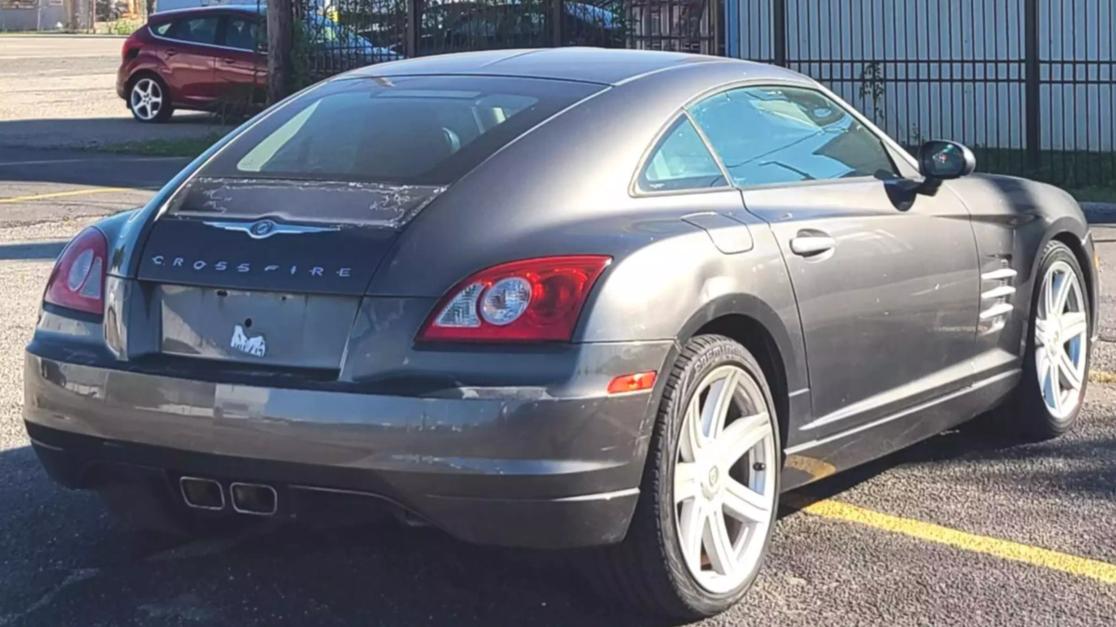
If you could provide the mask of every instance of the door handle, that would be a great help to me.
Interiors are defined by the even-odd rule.
[[[236,59],[230,58],[225,58],[223,59],[226,64],[232,64],[236,63]]]
[[[168,57],[172,57],[176,55],[177,51],[174,49],[168,49],[164,52]]]
[[[836,239],[822,233],[812,233],[806,232],[800,234],[790,241],[792,253],[805,257],[815,256],[832,250],[836,245]]]

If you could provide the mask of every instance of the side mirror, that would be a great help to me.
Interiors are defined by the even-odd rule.
[[[944,140],[932,140],[923,144],[919,150],[918,159],[921,174],[928,180],[946,180],[959,178],[969,175],[975,170],[976,160],[972,151],[962,144]]]

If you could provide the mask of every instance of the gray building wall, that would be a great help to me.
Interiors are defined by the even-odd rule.
[[[54,30],[57,24],[61,23],[64,28],[71,28],[67,3],[62,0],[0,0],[0,31],[21,31]]]

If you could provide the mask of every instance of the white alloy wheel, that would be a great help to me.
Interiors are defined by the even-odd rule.
[[[155,79],[144,77],[136,81],[132,87],[129,97],[130,107],[136,117],[143,121],[153,121],[158,117],[164,106],[164,94],[161,86]]]
[[[1083,288],[1075,270],[1066,261],[1058,260],[1049,266],[1044,276],[1035,321],[1034,338],[1036,371],[1043,400],[1050,415],[1058,420],[1064,420],[1071,416],[1079,403],[1086,374],[1086,363],[1088,352],[1088,318]]]
[[[690,573],[701,587],[712,593],[725,593],[736,589],[753,575],[762,557],[777,497],[774,465],[779,463],[774,428],[760,387],[744,370],[734,365],[723,365],[710,372],[698,386],[689,401],[681,428],[673,479],[676,531],[683,557]]]

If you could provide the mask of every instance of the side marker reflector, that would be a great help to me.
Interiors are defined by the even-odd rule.
[[[609,394],[615,394],[633,392],[645,390],[652,388],[656,379],[656,371],[650,371],[648,372],[637,373],[618,376],[611,381],[607,389]]]

